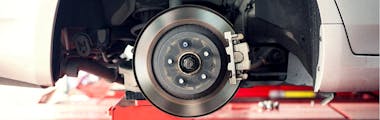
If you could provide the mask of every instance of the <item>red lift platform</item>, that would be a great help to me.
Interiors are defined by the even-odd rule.
[[[334,100],[324,105],[320,103],[324,100],[317,95],[315,96],[310,96],[310,92],[312,92],[312,88],[304,86],[258,86],[251,88],[240,88],[233,99],[227,105],[215,112],[205,116],[193,118],[181,118],[173,116],[161,111],[154,106],[147,100],[127,100],[123,98],[115,105],[109,109],[109,113],[112,117],[113,120],[167,120],[195,119],[206,120],[210,119],[215,120],[221,119],[224,120],[249,119],[379,119],[379,106],[378,91],[367,93],[336,93]],[[278,109],[268,110],[263,110],[259,103],[264,100],[270,100],[279,102]],[[271,99],[270,96],[271,91],[281,91],[285,92],[290,91],[287,98]]]

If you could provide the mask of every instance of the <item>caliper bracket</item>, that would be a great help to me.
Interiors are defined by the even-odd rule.
[[[237,82],[237,80],[242,80],[247,79],[248,75],[245,73],[244,72],[245,70],[249,70],[250,66],[249,53],[249,48],[248,43],[240,41],[244,39],[244,38],[243,34],[234,34],[230,31],[226,32],[224,32],[224,36],[225,38],[228,42],[228,46],[225,48],[227,53],[229,56],[229,58],[230,62],[229,62],[227,67],[231,74],[230,75],[229,83],[232,84],[236,84]]]

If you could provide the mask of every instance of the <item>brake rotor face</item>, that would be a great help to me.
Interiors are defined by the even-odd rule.
[[[182,7],[173,8],[164,12],[160,15],[150,21],[143,31],[135,45],[134,58],[134,71],[137,82],[141,90],[147,99],[154,105],[160,109],[170,114],[183,117],[191,117],[204,115],[212,112],[220,108],[232,98],[239,84],[228,84],[227,67],[228,62],[225,47],[227,43],[223,36],[224,32],[233,30],[229,23],[214,11],[198,6],[180,6]]]

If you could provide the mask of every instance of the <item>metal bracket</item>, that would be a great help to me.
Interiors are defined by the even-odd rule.
[[[318,94],[323,97],[323,100],[321,101],[321,105],[326,105],[331,102],[334,98],[334,93],[329,92],[325,93],[322,92],[318,93]]]
[[[130,45],[128,45],[125,49],[123,53],[123,54],[120,55],[120,58],[125,59],[127,60],[122,62],[120,62],[118,68],[118,72],[123,75],[124,79],[124,84],[126,91],[139,92],[140,92],[140,90],[134,76],[134,72],[132,68],[125,65],[123,64],[129,64],[131,67],[133,56],[133,51],[134,47]]]
[[[228,46],[226,47],[226,51],[229,56],[230,63],[229,61],[228,65],[228,69],[231,73],[230,78],[229,80],[230,84],[236,84],[237,82],[237,80],[242,80],[247,79],[248,76],[245,72],[244,74],[244,70],[249,70],[250,66],[249,54],[249,48],[247,43],[240,41],[244,39],[244,38],[243,34],[232,34],[231,30],[227,32],[224,32],[224,36],[225,38],[228,42]]]

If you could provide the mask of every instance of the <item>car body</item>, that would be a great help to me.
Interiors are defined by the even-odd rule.
[[[226,5],[235,6],[231,3],[217,0],[201,1],[184,0],[179,2],[174,0],[154,2],[150,1],[120,0],[109,1],[101,0],[85,0],[81,1],[69,0],[62,1],[56,0],[5,0],[0,3],[0,43],[0,72],[1,77],[26,83],[43,86],[53,86],[55,82],[65,74],[75,76],[78,69],[84,69],[96,74],[110,79],[114,78],[113,82],[130,83],[113,75],[120,70],[112,66],[119,62],[113,62],[113,58],[123,55],[126,44],[134,46],[131,38],[138,39],[142,33],[136,32],[133,27],[137,26],[138,30],[142,31],[145,24],[138,26],[140,21],[151,21],[167,9],[171,9],[172,4],[177,7],[180,3],[194,4],[210,8],[220,13],[234,24],[235,30],[239,31],[239,26],[252,26],[263,30],[253,30],[252,35],[249,27],[244,35],[246,39],[258,40],[262,38],[254,36],[264,31],[270,31],[268,26],[273,25],[273,29],[286,30],[285,37],[296,40],[297,48],[285,45],[279,41],[262,46],[276,44],[274,48],[267,50],[278,49],[285,57],[285,62],[268,65],[268,73],[272,70],[279,70],[279,76],[274,76],[274,79],[281,78],[281,80],[272,80],[273,76],[260,77],[262,71],[258,70],[251,72],[255,79],[264,79],[260,81],[245,82],[249,85],[267,84],[276,85],[287,83],[298,85],[313,86],[315,92],[346,92],[371,91],[379,89],[379,0],[321,0],[301,2],[294,0],[284,0],[258,1],[243,0],[231,11],[217,8]],[[77,37],[76,33],[84,33],[90,38],[96,40],[83,46],[84,53],[80,53],[78,46],[83,43],[70,40]],[[235,15],[232,11],[244,13],[244,4],[253,5],[256,12],[254,18],[249,11],[246,16]],[[149,17],[139,17],[136,12],[145,5],[158,12],[149,13]],[[239,23],[238,20],[252,20],[247,23]],[[160,8],[161,2],[168,8]],[[128,74],[133,76],[129,79],[134,80],[133,73]],[[264,37],[273,35],[265,33]],[[247,43],[251,46],[257,42]],[[113,40],[115,36],[120,40]],[[271,41],[271,39],[266,39],[262,41]],[[263,27],[267,22],[271,23]],[[261,19],[267,21],[262,23]],[[277,39],[275,35],[272,39]],[[255,61],[251,58],[251,62]]]

